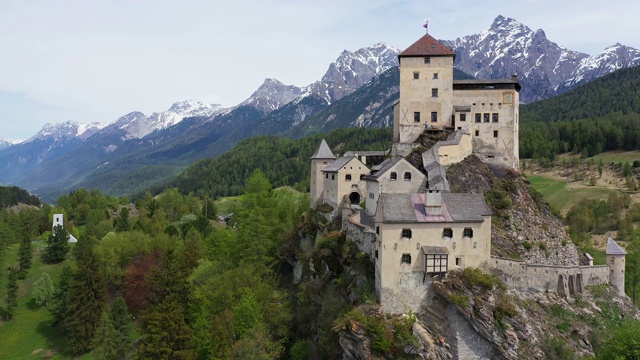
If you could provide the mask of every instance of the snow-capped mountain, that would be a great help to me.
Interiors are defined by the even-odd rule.
[[[292,85],[286,85],[275,79],[267,78],[261,86],[246,100],[239,105],[245,105],[252,106],[267,113],[278,109],[292,101],[299,96],[304,93],[304,88],[299,87]]]
[[[508,78],[517,73],[522,88],[520,99],[525,103],[553,96],[566,91],[579,83],[589,81],[619,68],[640,64],[639,50],[617,44],[604,50],[601,54],[591,56],[587,54],[570,50],[547,39],[543,30],[539,29],[535,31],[513,19],[502,16],[498,16],[487,30],[477,34],[467,36],[451,41],[440,40],[442,43],[453,48],[456,53],[455,67],[478,78]]]
[[[364,47],[355,51],[344,50],[335,62],[331,64],[322,79],[309,86],[311,92],[319,96],[329,103],[331,103],[351,93],[370,80],[375,76],[379,75],[390,68],[398,65],[397,56],[401,51],[381,42],[379,42],[369,47]]]
[[[16,144],[22,143],[25,140],[15,139],[6,139],[0,138],[0,150],[1,150]]]
[[[42,129],[32,137],[24,142],[32,142],[38,140],[51,139],[55,141],[60,141],[72,138],[79,138],[83,140],[87,139],[98,131],[106,126],[106,124],[97,122],[83,124],[71,121],[67,121],[67,122],[55,124],[48,123],[44,125]]]
[[[558,89],[560,93],[577,85],[584,83],[622,68],[631,67],[640,64],[640,50],[617,43],[606,48],[602,53],[582,59],[570,77],[564,81]]]
[[[168,128],[182,121],[184,118],[198,116],[211,116],[223,110],[219,104],[209,104],[194,100],[187,100],[174,103],[167,111],[161,112],[155,112],[149,116],[137,111],[132,112],[117,119],[114,123],[110,124],[100,131],[101,134],[114,133],[118,133],[122,134],[123,140],[137,138],[142,138],[154,131]]]

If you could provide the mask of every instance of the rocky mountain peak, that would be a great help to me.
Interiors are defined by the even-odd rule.
[[[401,51],[382,42],[377,42],[371,46],[352,51],[344,50],[335,62],[330,64],[329,68],[321,80],[309,86],[311,92],[319,96],[329,103],[336,101],[345,96],[351,93],[375,76],[379,75],[390,68],[398,65],[397,56]]]
[[[292,101],[303,93],[305,89],[292,85],[286,85],[275,79],[271,78],[267,78],[259,88],[247,99],[240,105],[247,105],[252,106],[266,113],[276,110],[282,107]]]
[[[210,104],[195,100],[183,100],[185,101],[180,101],[173,104],[172,105],[167,112],[171,112],[176,114],[190,116],[205,116],[209,115],[214,112],[221,109],[221,105],[217,104]]]
[[[59,124],[46,123],[41,130],[32,137],[26,141],[31,142],[36,140],[40,140],[48,138],[52,138],[55,142],[63,139],[75,137],[78,131],[79,125],[77,122],[67,121],[68,122],[58,123]]]

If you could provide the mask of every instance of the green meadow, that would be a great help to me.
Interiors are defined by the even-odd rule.
[[[583,199],[587,199],[606,200],[611,193],[617,191],[611,189],[599,187],[571,188],[567,188],[567,184],[565,181],[553,179],[538,175],[527,175],[532,187],[541,193],[547,202],[555,209],[561,212],[563,215],[567,213],[569,209]]]

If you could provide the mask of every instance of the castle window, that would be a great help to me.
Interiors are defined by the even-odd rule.
[[[481,115],[480,113],[476,113],[475,116],[475,121],[476,123],[480,123],[481,121]]]
[[[414,122],[420,122],[420,112],[414,112]]]
[[[489,113],[485,113],[484,116],[484,122],[486,123],[490,122],[490,115]]]
[[[409,172],[405,172],[404,175],[404,180],[409,181],[411,180],[411,173]]]
[[[438,73],[434,73],[433,75],[433,79],[438,79]]]
[[[461,113],[460,115],[459,113],[460,121],[466,121],[466,115],[465,113]]]
[[[328,173],[325,173],[325,178],[328,179]]]
[[[438,120],[437,112],[431,112],[431,122],[437,122]]]
[[[473,236],[473,229],[469,228],[464,228],[463,233],[463,237],[467,237],[472,238]]]
[[[376,225],[376,233],[378,236],[380,232],[378,231],[380,230],[378,225],[377,227]]]
[[[366,175],[365,174],[361,174],[360,176],[360,180],[364,180],[364,179]]]
[[[345,181],[349,181],[347,182],[351,181],[352,177],[351,178],[351,174],[346,174],[345,177]]]
[[[438,89],[436,88],[432,88],[432,97],[438,97]]]
[[[332,174],[331,179],[334,180],[335,180],[335,176],[336,175]]]
[[[378,259],[378,250],[375,250],[375,258]]]
[[[390,180],[393,181],[397,180],[397,173],[395,172],[391,172],[390,176]]]
[[[374,199],[374,194],[373,193],[369,193],[369,198]]]
[[[402,263],[411,264],[411,256],[412,255],[404,253],[406,254],[402,254]]]
[[[412,236],[412,230],[410,229],[402,229],[402,230],[401,234],[402,238],[409,238],[409,240]]]
[[[453,238],[453,232],[452,228],[445,228],[443,231],[443,237]]]
[[[475,136],[479,136],[479,130],[475,130]]]
[[[498,113],[493,113],[492,116],[492,122],[496,122],[497,124],[498,120]]]
[[[426,56],[425,58],[424,56],[424,64],[430,64],[430,57]]]
[[[498,130],[494,130],[493,132],[493,136],[494,138],[498,138]]]
[[[419,78],[419,72],[414,72],[413,74],[413,78],[414,80],[418,80]]]
[[[455,260],[455,265],[458,267],[463,267],[463,264],[462,257],[456,257]]]

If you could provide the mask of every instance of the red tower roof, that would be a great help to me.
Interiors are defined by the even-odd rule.
[[[398,55],[399,57],[430,56],[455,56],[455,52],[450,48],[438,42],[438,41],[430,35],[426,34]]]

